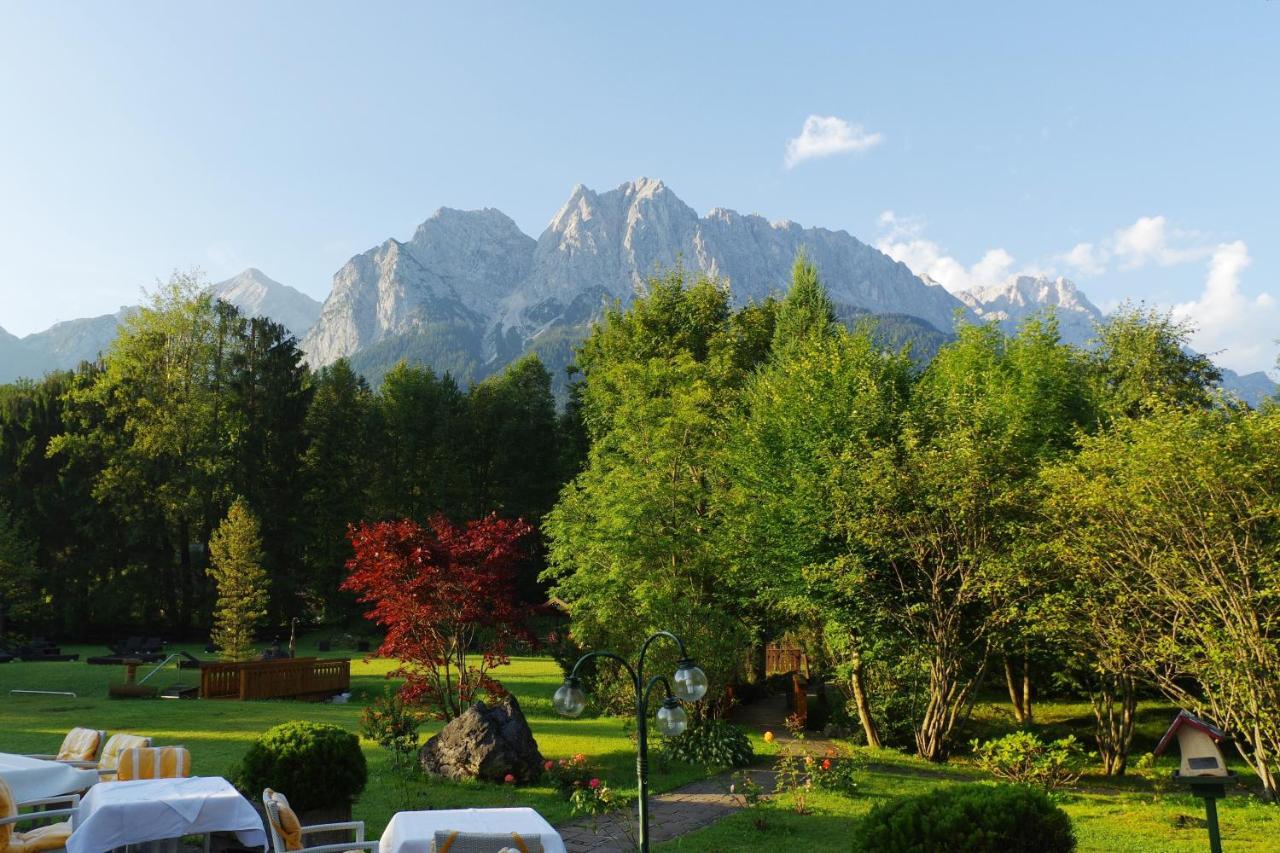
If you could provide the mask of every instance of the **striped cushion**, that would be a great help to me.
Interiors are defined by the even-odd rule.
[[[283,843],[286,851],[298,851],[303,849],[301,825],[299,819],[284,795],[267,788],[263,793],[264,804],[271,827]]]
[[[91,729],[76,727],[69,732],[63,742],[56,756],[58,761],[92,761],[96,759],[104,736],[103,732]]]
[[[117,770],[120,754],[124,751],[130,749],[151,747],[151,738],[133,735],[118,733],[108,739],[103,749],[99,764],[99,770]]]
[[[484,833],[451,831],[443,830],[435,833],[430,850],[434,853],[502,853],[509,850],[521,853],[545,853],[539,836],[523,837],[517,833]]]
[[[120,753],[116,781],[125,781],[143,779],[184,778],[190,775],[191,761],[189,751],[181,747],[144,748],[127,749]]]
[[[0,851],[7,853],[37,853],[64,848],[71,831],[70,822],[62,822],[41,827],[28,832],[16,832],[12,824],[0,825]],[[12,791],[4,780],[0,777],[0,818],[10,818],[17,815],[17,804]]]

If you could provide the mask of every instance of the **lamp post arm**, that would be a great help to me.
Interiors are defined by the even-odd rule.
[[[606,651],[591,651],[579,658],[570,674],[570,678],[576,678],[579,668],[587,661],[594,658],[607,658],[620,664],[630,676],[637,691],[641,690],[640,680],[636,671],[627,660],[614,653]]]
[[[647,710],[652,689],[660,683],[662,684],[667,698],[671,698],[673,694],[670,685],[666,676],[661,674],[651,677],[644,689],[640,704],[640,707]]]
[[[648,649],[653,642],[662,637],[668,638],[676,643],[679,649],[682,658],[688,657],[683,641],[673,633],[666,631],[658,631],[650,636],[643,645],[639,654],[638,663],[637,668],[642,678],[644,669],[644,663]]]

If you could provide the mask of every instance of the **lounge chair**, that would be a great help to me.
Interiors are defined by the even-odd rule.
[[[0,777],[0,853],[47,853],[64,850],[72,829],[70,821],[78,809],[79,796],[75,794],[18,803],[6,782]],[[18,823],[37,821],[43,822],[55,818],[68,818],[60,822],[41,826],[26,832],[17,831],[15,827]],[[19,815],[19,808],[38,807],[43,810]],[[61,804],[62,808],[50,808]]]
[[[359,821],[324,824],[303,827],[288,802],[287,797],[268,788],[263,791],[262,798],[268,821],[273,853],[341,853],[358,850],[376,851],[381,843],[377,840],[366,841],[364,823]],[[334,832],[344,830],[354,833],[354,841],[328,845],[304,846],[305,835],[321,832]]]
[[[106,740],[105,731],[76,727],[68,732],[56,754],[33,754],[26,757],[81,764],[88,764],[96,762]]]
[[[108,738],[102,749],[101,755],[98,761],[70,762],[76,766],[92,769],[96,769],[104,780],[108,777],[115,777],[119,768],[120,757],[123,752],[130,749],[145,748],[152,746],[152,738],[122,733],[117,733]]]

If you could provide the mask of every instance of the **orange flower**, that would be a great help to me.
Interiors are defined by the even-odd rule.
[[[772,743],[775,739],[772,731],[766,731],[763,736],[764,743]]]

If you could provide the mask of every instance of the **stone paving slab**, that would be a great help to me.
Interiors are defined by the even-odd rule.
[[[650,842],[655,845],[706,827],[739,810],[742,806],[727,793],[733,773],[726,773],[709,779],[700,780],[666,793],[650,796]],[[602,816],[593,823],[589,818],[556,827],[569,853],[634,853],[635,810],[628,815],[617,812]],[[775,773],[764,766],[746,769],[768,794],[775,788]]]

